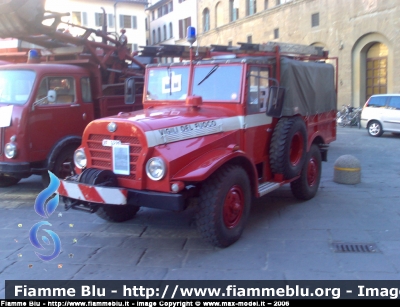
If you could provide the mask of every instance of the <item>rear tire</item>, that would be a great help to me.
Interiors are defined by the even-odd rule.
[[[368,125],[368,131],[369,135],[375,137],[379,137],[383,134],[382,125],[377,121],[371,121]]]
[[[251,202],[251,193],[249,180],[246,171],[241,167],[237,165],[229,165],[223,167],[211,176],[202,186],[196,219],[197,229],[204,239],[213,245],[219,247],[228,247],[239,239],[243,231],[249,214]]]
[[[10,186],[15,185],[22,179],[20,178],[13,177],[9,176],[6,176],[0,175],[0,187],[8,187]]]
[[[314,197],[318,190],[320,182],[321,174],[321,153],[317,145],[313,144],[307,154],[306,160],[302,170],[299,178],[291,183],[291,189],[292,193],[297,199],[304,200],[308,200]]]
[[[297,117],[288,118],[284,117],[279,120],[274,130],[272,137],[270,149],[270,159],[271,169],[274,174],[283,174],[285,179],[291,179],[299,174],[305,161],[306,153],[307,135],[305,123],[301,118]]]

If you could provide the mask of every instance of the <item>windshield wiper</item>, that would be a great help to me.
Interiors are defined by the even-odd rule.
[[[209,72],[197,85],[200,85],[202,83],[208,78],[218,69],[219,65],[215,65]]]

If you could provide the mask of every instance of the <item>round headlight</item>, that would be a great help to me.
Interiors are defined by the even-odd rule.
[[[148,177],[153,180],[158,181],[156,180],[161,180],[164,176],[166,172],[166,167],[164,162],[161,158],[157,157],[152,157],[154,158],[149,159],[146,164],[146,172]]]
[[[80,169],[82,169],[86,167],[87,163],[87,159],[83,149],[77,149],[74,154],[74,164]]]
[[[17,154],[17,149],[15,144],[11,143],[7,143],[5,146],[4,151],[6,157],[10,159],[13,158],[15,158]]]

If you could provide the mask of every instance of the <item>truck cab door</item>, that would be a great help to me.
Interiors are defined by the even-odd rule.
[[[267,143],[272,134],[267,132],[267,126],[272,123],[272,118],[266,115],[269,87],[269,72],[268,67],[250,66],[249,69],[246,93],[247,98],[246,105],[246,136],[245,140],[246,152],[250,153],[256,164],[264,161],[267,154]]]
[[[87,96],[84,84],[82,80],[78,80],[71,76],[50,76],[42,79],[36,95],[34,106],[31,111],[28,135],[29,133],[31,161],[41,161],[46,159],[53,146],[63,138],[72,135],[81,137],[83,131],[86,126],[93,118],[93,106],[91,102],[91,95]],[[50,101],[46,98],[49,90],[55,91],[56,96],[54,101]]]

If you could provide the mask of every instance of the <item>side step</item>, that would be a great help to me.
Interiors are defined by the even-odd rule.
[[[282,186],[281,185],[280,183],[272,182],[267,182],[260,184],[258,188],[258,193],[259,191],[260,196],[263,196],[267,194],[268,193],[272,192],[272,191],[277,189]]]

